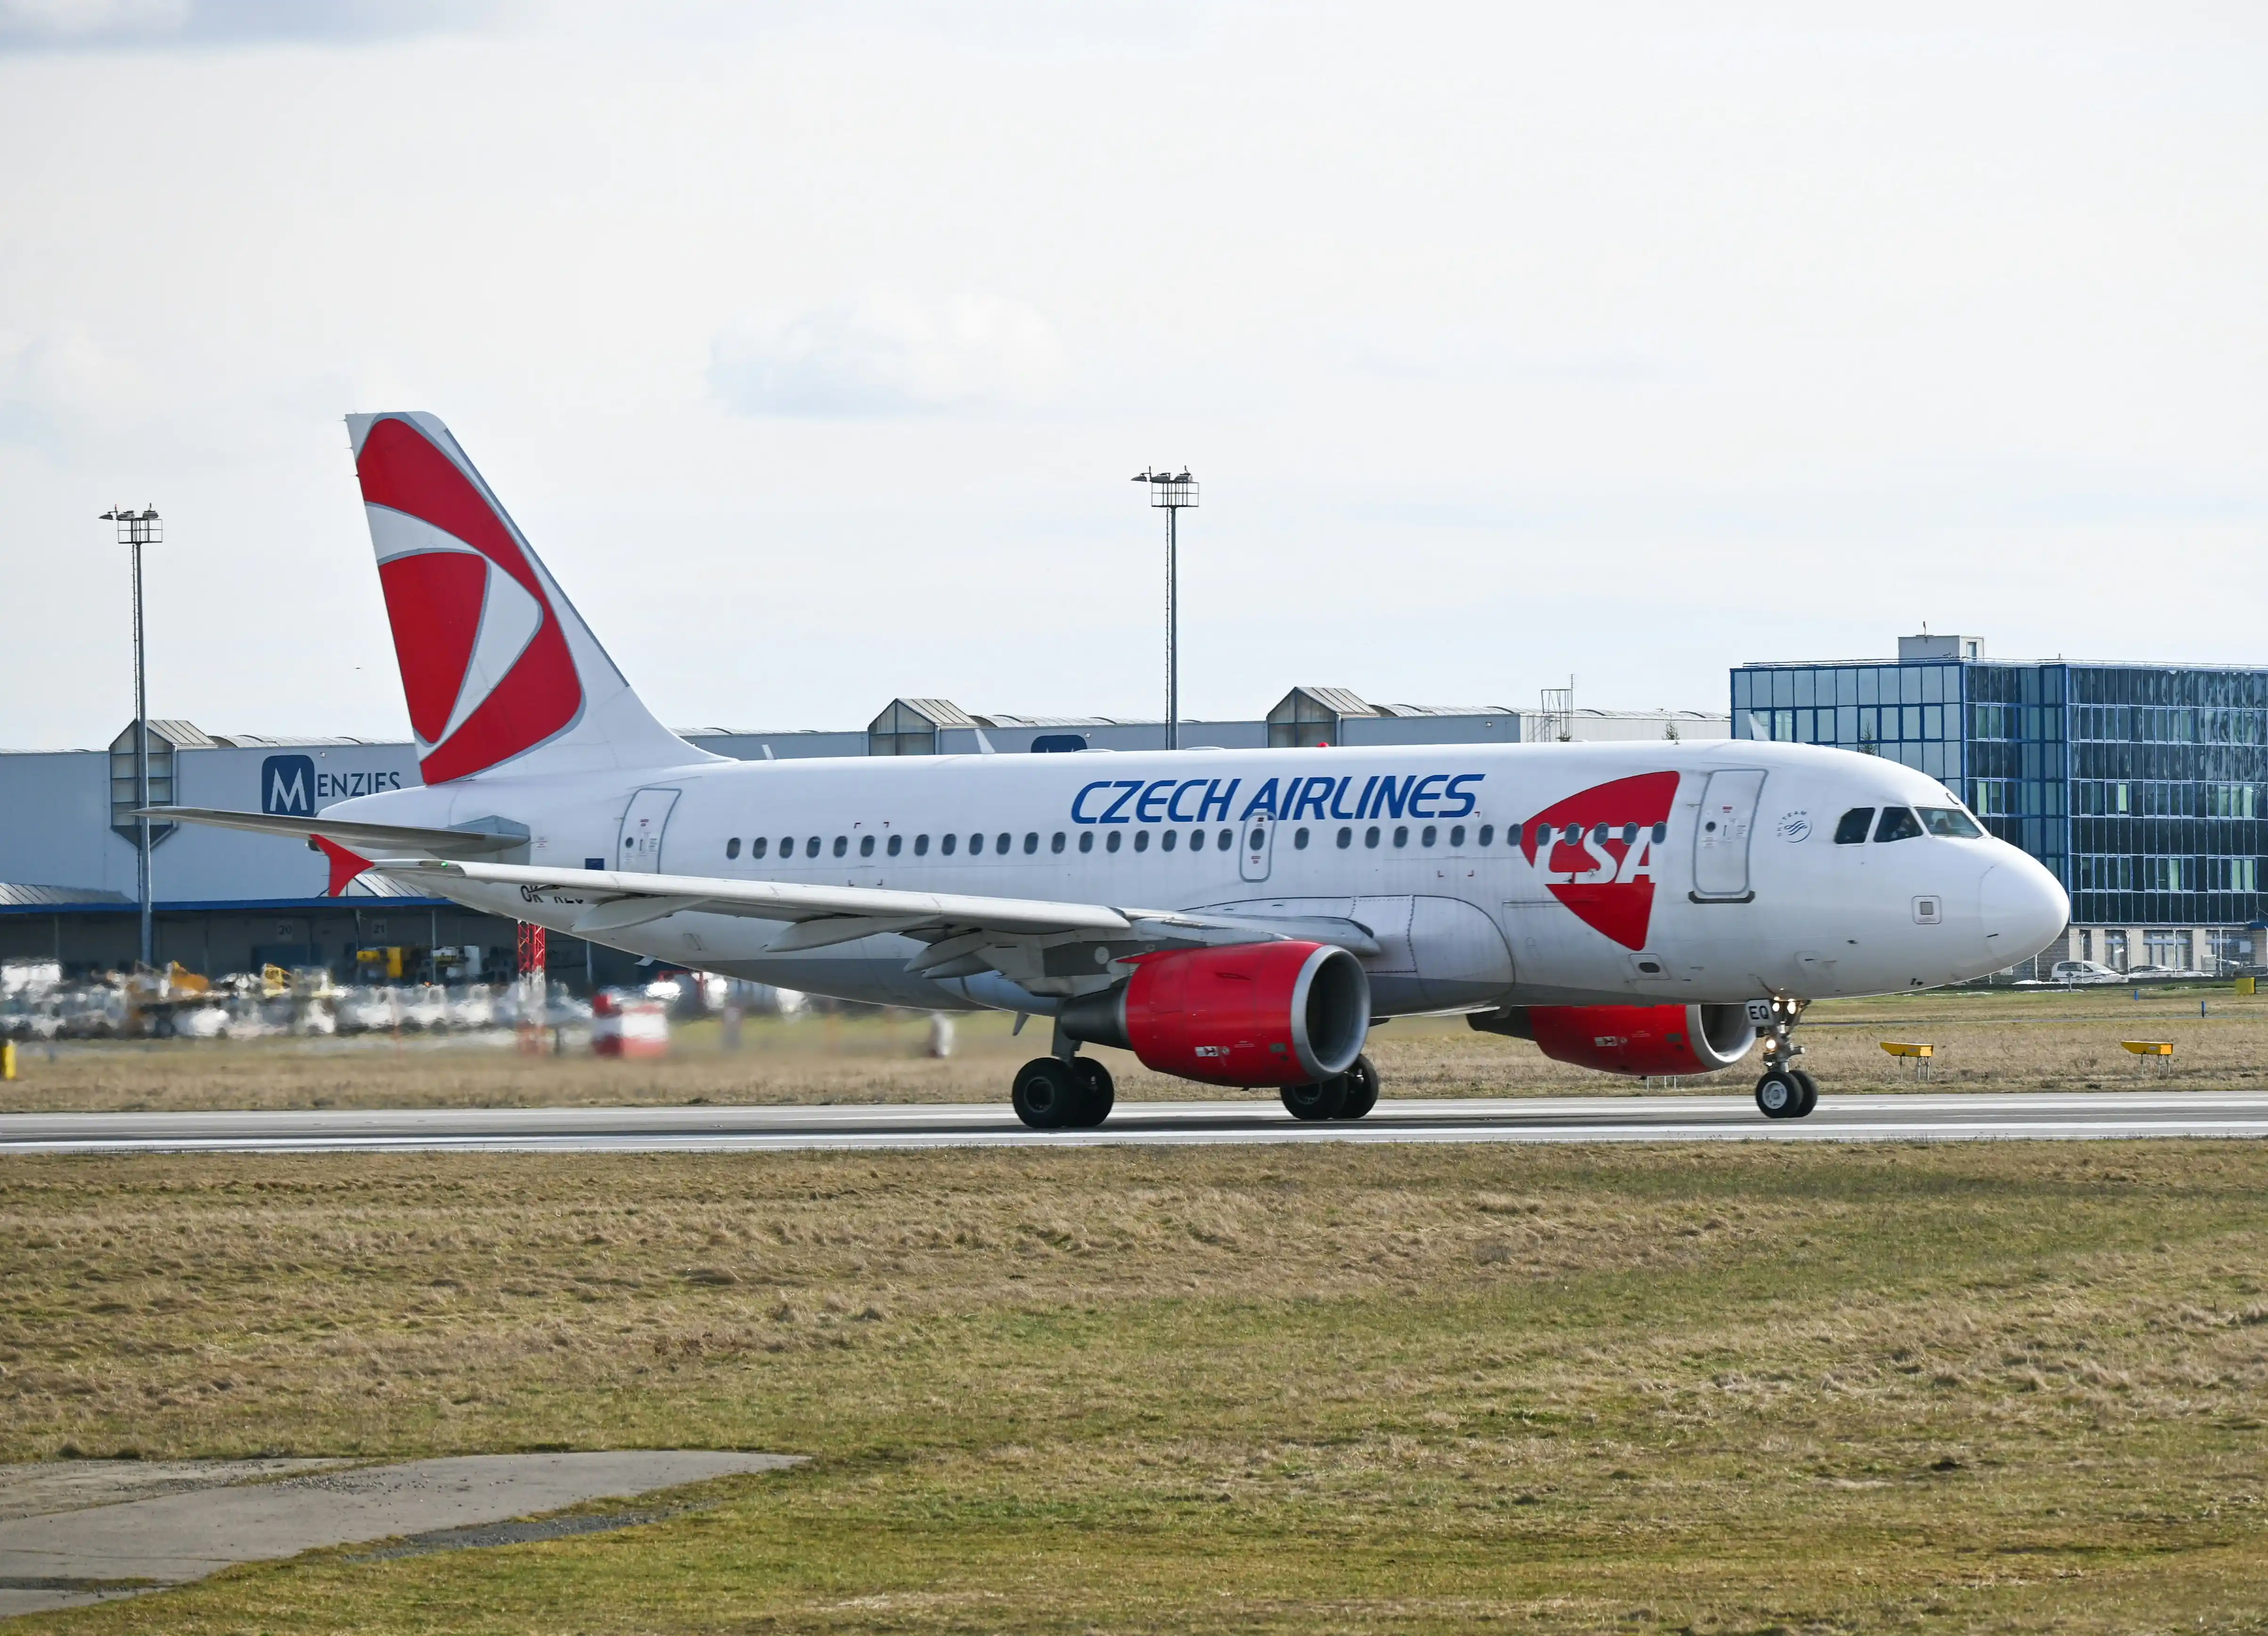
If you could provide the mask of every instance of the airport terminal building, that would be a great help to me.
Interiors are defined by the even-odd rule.
[[[1901,639],[1896,660],[1746,664],[1731,672],[1731,714],[1734,737],[1822,744],[1888,757],[1943,781],[1992,832],[2041,860],[2064,882],[2073,900],[2066,955],[2124,971],[2143,965],[2204,972],[2259,963],[2264,948],[2259,862],[2268,852],[2260,795],[2268,780],[2268,670],[1992,659],[1976,637],[1926,635]]]
[[[512,965],[515,937],[512,924],[366,878],[341,898],[327,896],[328,867],[319,853],[270,837],[190,825],[156,825],[152,859],[155,957],[210,976],[273,965],[401,979],[490,977]],[[134,741],[130,723],[106,750],[0,752],[0,959],[55,960],[74,973],[131,966],[138,941]],[[1332,745],[1467,744],[1607,739],[1725,739],[1731,725],[1720,712],[1577,710],[1565,693],[1547,695],[1541,708],[1376,705],[1343,687],[1299,686],[1253,719],[1181,723],[1182,745],[1248,749]],[[420,781],[411,743],[213,735],[181,720],[151,722],[151,803],[310,815],[332,803]],[[682,735],[703,750],[740,759],[1159,749],[1165,740],[1162,722],[971,714],[947,700],[895,698],[862,730],[765,733],[701,729]],[[552,979],[577,993],[630,979],[631,957],[556,936],[546,950]]]

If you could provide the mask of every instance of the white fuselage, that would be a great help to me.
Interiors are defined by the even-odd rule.
[[[2044,868],[2001,840],[1941,835],[1838,845],[1837,821],[1853,808],[1953,806],[1937,781],[1883,759],[1809,746],[1741,742],[1049,754],[700,763],[659,772],[528,778],[493,775],[345,802],[327,814],[385,823],[526,829],[527,847],[506,861],[550,868],[615,869],[1358,921],[1378,947],[1365,958],[1378,1016],[1489,1005],[1735,1002],[1771,994],[1809,999],[1929,987],[1989,973],[2036,953],[2063,928],[2068,899]],[[1055,999],[992,973],[936,979],[906,971],[925,944],[887,934],[794,953],[770,953],[783,924],[695,908],[600,936],[600,942],[661,960],[848,999],[929,1008],[1053,1010]],[[468,906],[570,932],[585,903],[576,893],[468,883],[443,888]]]

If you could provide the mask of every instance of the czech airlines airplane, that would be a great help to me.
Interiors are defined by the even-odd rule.
[[[337,803],[309,818],[174,808],[163,816],[306,838],[331,858],[334,894],[367,870],[473,907],[675,964],[851,1000],[939,1009],[998,1009],[1053,1018],[1052,1049],[1015,1074],[1012,1106],[1031,1126],[1096,1126],[1111,1110],[1112,1078],[1082,1043],[1127,1048],[1151,1068],[1213,1084],[1274,1089],[1299,1119],[1360,1119],[1380,1091],[1364,1046],[1370,1028],[1394,1016],[1464,1010],[1473,1027],[1528,1039],[1553,1058],[1625,1075],[1681,1075],[1730,1067],[1764,1038],[1756,1103],[1768,1118],[1802,1118],[1818,1096],[1791,1036],[1810,1000],[1908,990],[1980,976],[2033,955],[2065,928],[2069,901],[2046,869],[1983,830],[1939,781],[1886,760],[1827,748],[1745,741],[733,760],[697,751],[651,715],[445,426],[428,414],[377,414],[348,422],[424,784]]]

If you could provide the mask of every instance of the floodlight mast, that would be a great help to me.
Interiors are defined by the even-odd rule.
[[[1177,605],[1177,517],[1179,509],[1197,509],[1200,488],[1185,468],[1176,475],[1147,470],[1132,480],[1150,484],[1150,503],[1155,509],[1166,509],[1168,516],[1166,613],[1166,681],[1165,749],[1178,749]]]
[[[132,629],[135,686],[135,733],[138,929],[139,961],[145,969],[154,965],[151,825],[147,812],[150,798],[142,551],[144,545],[162,542],[162,521],[152,505],[137,513],[125,506],[114,506],[99,518],[114,522],[117,543],[131,547],[132,583]]]

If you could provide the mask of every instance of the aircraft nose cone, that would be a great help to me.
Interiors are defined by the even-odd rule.
[[[2043,950],[2067,926],[2071,905],[2061,885],[2044,867],[2028,855],[2011,848],[1985,872],[1980,883],[1980,920],[1985,947],[1996,970],[2016,964]]]

